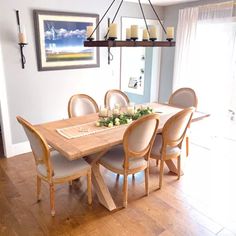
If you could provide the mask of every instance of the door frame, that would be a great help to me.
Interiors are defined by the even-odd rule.
[[[6,89],[5,76],[4,68],[3,64],[2,51],[1,41],[0,43],[0,114],[1,114],[0,118],[0,122],[2,134],[3,148],[5,157],[12,156],[14,155],[14,153],[11,147],[12,147],[12,143],[11,130],[9,119],[9,114]]]

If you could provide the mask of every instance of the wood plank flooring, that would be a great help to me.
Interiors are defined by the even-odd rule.
[[[68,184],[56,186],[56,215],[53,219],[50,214],[48,185],[43,182],[42,191],[42,201],[36,202],[36,180],[34,160],[31,153],[18,156],[8,159],[0,158],[0,235],[17,235],[21,236],[34,235],[98,235],[109,236],[134,235],[187,236],[208,236],[212,235],[225,236],[236,235],[236,195],[235,180],[236,175],[235,168],[236,160],[234,151],[236,142],[206,135],[206,139],[201,138],[204,132],[204,128],[199,135],[199,127],[192,128],[196,135],[191,135],[190,157],[183,159],[184,174],[179,181],[165,169],[163,186],[162,190],[156,190],[158,183],[158,173],[155,162],[151,162],[150,177],[150,186],[151,192],[149,196],[145,197],[144,178],[143,173],[136,174],[135,178],[129,177],[129,187],[128,208],[110,212],[100,205],[94,192],[93,195],[93,206],[87,205],[86,187],[86,179],[82,178],[73,184],[72,188]],[[122,202],[122,175],[118,180],[115,174],[103,169],[103,174],[117,205],[121,208]]]

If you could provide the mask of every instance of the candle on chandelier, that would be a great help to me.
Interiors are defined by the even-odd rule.
[[[111,25],[110,23],[109,30],[109,38],[114,39],[118,38],[117,37],[117,32],[118,32],[117,28],[117,24],[113,23]]]
[[[93,35],[92,34],[94,30],[94,27],[92,26],[87,26],[86,30],[87,28],[86,33],[87,40],[88,39],[93,39]]]
[[[173,39],[174,37],[174,27],[167,27],[167,31],[166,29],[167,34],[166,38],[169,39]]]
[[[138,39],[138,25],[131,25],[131,39]]]
[[[147,29],[143,29],[143,41],[148,41],[149,39],[149,34]]]
[[[131,29],[130,28],[126,28],[126,40],[130,40],[131,36]]]
[[[153,26],[150,27],[149,32],[150,36],[150,40],[156,40],[157,38],[157,27],[153,25]]]

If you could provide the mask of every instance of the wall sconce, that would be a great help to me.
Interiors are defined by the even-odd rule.
[[[18,29],[18,44],[20,47],[21,59],[22,69],[26,68],[25,67],[26,60],[23,52],[23,48],[27,45],[27,40],[25,30],[20,24],[19,12],[20,11],[16,10],[16,14]]]

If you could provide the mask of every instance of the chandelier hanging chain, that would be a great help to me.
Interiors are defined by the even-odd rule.
[[[91,38],[94,33],[97,29],[104,18],[112,6],[116,0],[113,0],[113,1],[108,8],[98,23],[95,28],[92,32],[90,36],[88,37]]]
[[[149,35],[150,35],[147,23],[143,9],[141,4],[140,0],[138,0],[140,8],[142,12],[143,17],[145,24],[148,34]]]
[[[118,8],[113,18],[112,22],[113,24],[119,11],[123,3],[123,0],[120,2],[120,3]],[[105,36],[105,38],[106,40],[109,33],[109,27],[108,30]]]
[[[94,33],[98,28],[100,24],[104,18],[107,14],[110,9],[116,1],[117,0],[113,0],[112,2],[100,20],[91,34],[88,38],[92,38],[92,36]],[[165,29],[163,24],[162,24],[161,20],[156,11],[150,0],[148,0],[149,4],[150,4],[152,9],[160,24],[165,34],[167,34],[166,29]],[[143,9],[142,5],[140,0],[138,0],[139,4],[143,17],[148,34],[150,34],[149,31],[147,23]],[[113,18],[112,22],[113,24],[115,20],[120,9],[122,5],[124,0],[121,0],[121,1],[117,10]],[[107,40],[107,37],[109,33],[109,28],[104,38]]]
[[[152,4],[150,0],[148,0],[157,18],[162,28],[165,33],[166,34],[167,34],[166,29],[165,29],[163,24],[162,24],[161,20],[158,15]]]

